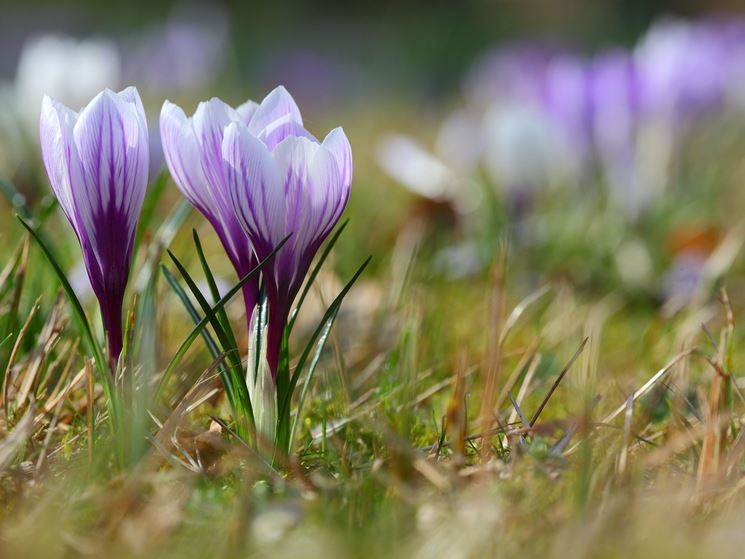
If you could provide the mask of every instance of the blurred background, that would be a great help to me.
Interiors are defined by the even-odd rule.
[[[536,556],[643,556],[638,541],[680,547],[679,557],[710,556],[725,544],[741,557],[743,420],[736,402],[744,401],[735,374],[742,359],[742,328],[733,321],[745,306],[745,8],[737,0],[547,0],[209,1],[0,0],[0,372],[7,366],[3,394],[39,395],[47,432],[28,423],[14,445],[31,441],[13,477],[0,477],[0,547],[13,542],[29,556],[129,556],[96,551],[110,540],[160,555],[173,542],[173,556],[237,556],[232,547],[247,538],[263,541],[276,559],[275,544],[289,542],[293,557],[331,557],[325,547],[350,545],[340,556],[508,556],[522,546],[538,549]],[[163,100],[172,99],[192,115],[199,102],[216,95],[234,106],[263,97],[281,83],[300,106],[306,128],[318,138],[341,125],[351,141],[355,170],[346,228],[304,305],[289,345],[295,360],[331,302],[369,254],[374,258],[346,298],[311,386],[297,441],[302,472],[275,481],[242,457],[215,462],[217,475],[185,477],[186,469],[146,465],[130,480],[98,483],[98,464],[82,462],[94,408],[80,371],[68,388],[55,380],[55,399],[45,397],[62,362],[67,376],[81,351],[54,273],[12,214],[34,221],[59,258],[82,302],[96,315],[78,244],[51,193],[38,148],[41,97],[47,93],[77,110],[104,88],[138,87],[149,119],[152,180],[142,241],[128,284],[142,327],[137,362],[145,379],[166,367],[192,327],[183,302],[159,272],[166,246],[203,279],[190,234],[196,228],[222,290],[237,280],[213,229],[165,177],[158,122]],[[218,391],[184,411],[194,420],[176,446],[212,463],[227,439],[212,419],[231,417],[226,399]],[[214,361],[201,340],[183,361],[174,384],[175,402]],[[491,441],[496,461],[476,445],[492,415],[503,425],[521,427]],[[606,535],[611,554],[593,553],[582,541]],[[493,474],[500,490],[459,491]],[[237,328],[244,328],[245,308],[238,300],[227,311]],[[677,489],[696,479],[696,467],[704,501]],[[6,504],[27,492],[30,515]],[[81,465],[80,482],[70,483],[68,455]],[[16,454],[1,445],[0,476]],[[531,429],[547,403],[534,437],[519,407],[533,415]],[[48,480],[64,487],[50,498],[40,492]],[[593,429],[607,426],[625,410],[624,429]],[[3,440],[11,410],[6,401],[0,431]],[[244,357],[249,336],[235,331]],[[462,551],[491,541],[488,553]],[[310,530],[284,533],[307,519]],[[19,341],[4,345],[24,322]],[[709,504],[732,517],[711,516]]]
[[[745,26],[736,1],[567,1],[361,2],[160,2],[135,0],[122,5],[89,1],[51,2],[5,2],[0,27],[0,173],[11,179],[29,207],[41,206],[49,193],[39,162],[37,132],[39,103],[45,92],[78,109],[103,87],[138,86],[150,118],[153,178],[163,169],[157,121],[163,99],[175,100],[190,114],[199,101],[216,95],[236,105],[250,98],[259,100],[279,83],[286,86],[301,106],[308,128],[318,136],[341,124],[353,142],[356,184],[348,213],[353,222],[339,260],[342,273],[353,270],[360,254],[373,253],[378,271],[402,242],[416,247],[426,264],[425,279],[455,281],[487,271],[502,243],[526,264],[514,268],[526,289],[556,277],[590,290],[621,291],[631,300],[657,305],[686,300],[709,287],[735,263],[742,235],[739,208],[745,207],[741,185],[745,148]]]
[[[73,0],[64,2],[4,0],[0,28],[0,76],[11,81],[16,74],[20,55],[32,37],[51,33],[83,38],[100,38],[114,42],[121,58],[123,77],[159,79],[145,72],[145,57],[154,65],[175,54],[160,50],[191,44],[198,35],[209,52],[188,52],[194,76],[209,62],[210,75],[221,83],[267,89],[282,79],[291,87],[300,84],[312,91],[297,93],[301,104],[313,93],[329,95],[329,101],[379,92],[421,94],[432,100],[457,90],[460,78],[477,56],[497,43],[518,40],[549,41],[590,53],[609,46],[632,46],[652,23],[665,14],[696,18],[713,14],[734,14],[740,4],[733,0],[626,0],[568,0],[560,4],[546,0],[515,1],[469,0],[461,2],[425,1],[346,2],[327,0],[308,2],[281,1],[268,3],[135,0],[113,5],[87,0]],[[166,68],[160,81],[186,79],[186,62],[174,60],[176,67]],[[299,67],[313,76],[315,84],[306,83]],[[148,46],[160,52],[144,56]],[[138,69],[146,74],[133,74]]]

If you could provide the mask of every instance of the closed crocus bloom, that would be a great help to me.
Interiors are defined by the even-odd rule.
[[[227,193],[227,183],[221,160],[223,138],[225,130],[230,123],[248,119],[255,109],[255,104],[249,102],[236,110],[214,97],[209,101],[200,103],[193,117],[187,117],[182,109],[167,100],[162,107],[160,124],[162,145],[166,162],[173,179],[186,197],[209,221],[217,233],[239,277],[245,276],[256,266],[257,261],[247,236],[238,221]],[[244,284],[243,291],[247,317],[249,321],[257,301],[258,289],[258,279]]]
[[[218,164],[226,182],[231,202],[240,223],[250,238],[258,259],[269,256],[274,247],[289,235],[289,239],[264,270],[269,309],[266,358],[272,375],[276,376],[281,342],[291,306],[318,249],[340,218],[349,198],[352,178],[352,157],[350,145],[342,129],[333,129],[321,143],[304,128],[300,113],[293,99],[283,87],[278,87],[253,109],[250,119],[233,121],[225,128]]]
[[[101,91],[79,114],[47,96],[43,99],[40,123],[40,138],[44,163],[52,187],[61,207],[79,239],[88,276],[100,305],[110,359],[115,362],[122,350],[122,305],[130,267],[136,228],[147,185],[149,151],[146,119],[137,89],[130,87],[118,93],[108,90]]]

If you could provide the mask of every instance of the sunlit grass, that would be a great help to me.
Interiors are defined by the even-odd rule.
[[[159,404],[148,409],[144,458],[126,470],[115,467],[109,452],[123,435],[108,428],[103,388],[87,374],[83,358],[90,355],[45,258],[14,218],[4,221],[0,286],[0,372],[6,380],[0,412],[0,555],[11,557],[105,556],[110,557],[390,557],[740,556],[742,508],[743,403],[737,378],[742,356],[743,263],[736,250],[690,300],[666,306],[663,279],[675,257],[669,238],[674,230],[718,229],[714,250],[729,237],[741,242],[737,159],[720,153],[719,172],[702,166],[637,224],[626,224],[615,215],[598,183],[580,196],[568,191],[542,193],[522,226],[528,235],[512,227],[499,199],[484,207],[467,227],[443,218],[443,209],[422,203],[391,184],[361,155],[346,229],[317,280],[293,333],[295,347],[304,347],[324,311],[368,253],[374,260],[344,302],[307,394],[289,460],[272,465],[239,439],[212,355],[200,338],[182,358]],[[150,301],[142,366],[156,381],[194,326],[177,296],[161,276]],[[192,214],[166,244],[196,278],[204,275],[193,247],[192,228],[196,227],[211,266],[236,283],[210,230]],[[169,181],[143,239],[137,270],[154,254],[156,263],[169,262],[156,247],[159,227],[180,201]],[[442,264],[442,250],[464,240],[474,242],[479,265],[462,277],[453,277]],[[75,265],[75,240],[53,213],[43,227],[67,271]],[[620,248],[639,242],[652,263],[642,282],[631,282],[619,267]],[[241,357],[245,359],[247,338],[239,304],[227,307]],[[132,278],[138,304],[146,297]],[[493,402],[483,402],[490,381]],[[83,303],[95,323],[94,305]],[[709,145],[696,148],[702,160]]]

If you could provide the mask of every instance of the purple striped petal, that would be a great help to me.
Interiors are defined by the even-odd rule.
[[[73,184],[72,197],[80,218],[82,227],[93,230],[99,225],[96,221],[113,215],[120,219],[128,237],[133,236],[147,184],[149,156],[147,126],[141,104],[130,101],[135,92],[129,92],[121,97],[110,90],[104,90],[80,114],[73,132],[73,136],[83,172],[81,184]],[[97,236],[93,236],[94,249],[99,240]]]
[[[240,121],[251,109],[250,103],[246,103],[238,110],[234,110],[218,99],[214,99],[200,104],[193,118],[187,118],[183,111],[174,104],[166,102],[161,112],[162,141],[168,167],[174,180],[187,198],[211,223],[219,237],[239,277],[243,277],[254,268],[257,262],[248,237],[240,224],[228,199],[222,152],[222,145],[225,128],[232,122]],[[243,289],[248,321],[256,301],[259,280],[246,284]]]
[[[240,117],[236,111],[218,98],[213,98],[209,101],[200,103],[192,119],[194,130],[199,144],[203,172],[212,192],[213,198],[220,204],[224,199],[224,178],[222,174],[222,141],[225,128],[232,122],[238,121]]]
[[[283,237],[292,232],[288,250],[283,250],[279,257],[280,269],[277,273],[282,279],[280,291],[284,291],[291,300],[302,282],[313,255],[340,215],[339,207],[343,202],[341,178],[336,159],[326,148],[304,137],[290,136],[278,145],[273,154],[280,175],[284,180],[285,214]]]
[[[265,257],[285,235],[285,200],[281,177],[277,166],[266,145],[251,134],[244,125],[233,123],[226,128],[222,149],[229,195],[239,222],[254,241],[254,245],[261,258]]]
[[[149,141],[145,114],[136,89],[129,88],[119,93],[105,90],[94,98],[79,115],[48,98],[43,100],[40,127],[41,143],[45,166],[55,193],[80,242],[89,279],[99,302],[107,335],[110,358],[115,361],[122,348],[122,330],[121,317],[123,298],[129,274],[135,232],[147,185],[149,154]]]

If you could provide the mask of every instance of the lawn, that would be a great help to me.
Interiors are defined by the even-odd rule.
[[[251,264],[239,270],[205,209],[194,203],[179,169],[192,161],[163,132],[162,95],[141,87],[148,129],[127,145],[164,144],[141,170],[143,199],[129,231],[106,219],[68,219],[64,200],[52,190],[60,162],[17,111],[0,128],[0,385],[0,557],[226,557],[742,557],[745,510],[745,386],[738,373],[745,359],[741,313],[745,305],[745,187],[745,127],[742,20],[660,22],[624,49],[579,54],[503,45],[474,61],[452,92],[432,100],[378,90],[337,103],[315,105],[302,87],[295,97],[305,120],[242,125],[236,116],[220,131],[225,161],[227,146],[281,160],[283,143],[271,144],[276,129],[306,149],[321,150],[335,166],[323,195],[343,199],[346,168],[352,192],[307,255],[300,250],[307,221],[262,223],[249,202],[241,207],[241,166],[225,166],[238,224],[234,239],[249,239]],[[131,265],[123,298],[121,354],[105,304],[86,274],[78,237],[111,229],[108,265],[100,268],[108,290],[120,258]],[[177,93],[186,116],[194,113],[198,101],[222,94],[233,106],[274,92],[216,80]],[[650,59],[656,79],[675,68],[685,78],[624,98],[628,65],[641,75]],[[342,126],[351,146],[354,174],[323,139],[335,126]],[[577,70],[595,88],[584,106],[569,94]],[[283,305],[280,259],[295,250],[294,275]],[[124,108],[96,90],[72,104]],[[299,147],[286,176],[319,177],[312,165],[297,171]],[[95,196],[74,194],[74,214],[95,206]],[[283,309],[288,316],[273,355],[272,329]],[[652,55],[657,39],[677,55],[660,63]],[[286,179],[283,202],[293,216],[292,180]],[[256,277],[256,308],[241,301]],[[531,98],[521,78],[550,92]],[[302,189],[299,215],[315,207]]]

